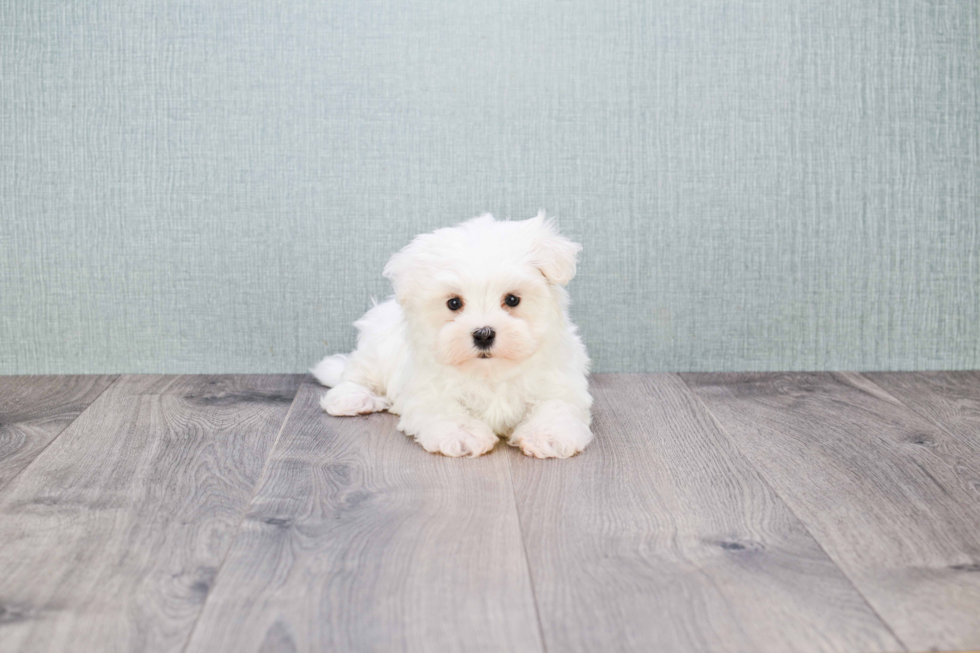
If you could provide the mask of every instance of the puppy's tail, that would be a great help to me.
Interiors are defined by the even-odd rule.
[[[328,387],[336,387],[342,380],[342,374],[346,366],[349,356],[346,354],[336,354],[331,356],[326,357],[310,370],[319,383]]]

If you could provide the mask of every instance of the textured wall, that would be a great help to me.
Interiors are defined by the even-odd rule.
[[[541,206],[586,247],[579,277],[571,285],[575,311],[598,370],[871,369],[980,367],[980,2],[963,0],[691,0],[564,2],[354,1],[0,0],[0,373],[105,372],[301,371],[323,354],[353,344],[352,321],[367,307],[369,294],[387,294],[380,272],[388,255],[415,234],[489,210],[500,216],[529,217]]]

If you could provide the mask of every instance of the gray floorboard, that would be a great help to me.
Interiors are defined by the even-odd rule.
[[[910,650],[968,650],[980,648],[980,502],[978,496],[980,461],[976,447],[948,434],[860,374],[691,374],[683,376],[741,450],[759,470]]]
[[[0,491],[15,477],[115,380],[115,376],[0,376]]]
[[[662,375],[593,375],[595,443],[584,454],[568,461],[538,461],[512,452],[511,459],[527,550],[548,651],[773,651],[895,651],[903,648],[798,520],[720,430],[680,377]]]
[[[879,373],[864,374],[876,384],[914,410],[942,427],[965,444],[974,446],[980,451],[980,371],[951,371],[949,372]],[[980,478],[976,490],[980,495]]]
[[[503,444],[484,458],[459,460],[432,455],[396,431],[394,415],[330,418],[316,405],[323,390],[302,376],[0,377],[0,651],[98,653],[120,651],[260,652],[331,651],[754,651],[962,651],[980,648],[980,373],[595,375],[595,441],[583,454],[566,461],[528,459]]]
[[[184,647],[218,568],[232,542],[267,457],[302,376],[261,376],[257,377],[123,377],[97,399],[9,485],[0,500],[0,651],[70,651],[74,652],[149,651],[179,651]]]
[[[318,406],[323,387],[303,385],[237,539],[215,583],[187,651],[198,653],[270,651],[540,651],[540,639],[506,456],[499,449],[479,459],[451,459],[431,454],[395,430],[396,417],[386,414],[347,418],[329,417]]]

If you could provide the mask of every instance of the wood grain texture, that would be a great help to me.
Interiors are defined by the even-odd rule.
[[[593,375],[595,440],[583,454],[567,461],[539,461],[511,455],[517,498],[547,649],[558,651],[894,651],[902,648],[857,591],[771,489],[724,435],[685,384],[675,375]]]
[[[915,411],[929,419],[959,439],[963,444],[980,446],[980,371],[944,371],[934,372],[872,373],[864,374],[872,381]]]
[[[2,376],[0,380],[0,491],[18,474],[115,380],[116,376]]]
[[[756,466],[910,650],[966,650],[980,647],[980,474],[980,459],[975,448],[925,419],[859,374],[736,374],[682,375],[751,462]]]
[[[499,450],[478,459],[452,459],[430,454],[395,429],[396,417],[384,413],[348,419],[327,416],[317,405],[324,388],[304,384],[269,462],[269,466],[234,546],[209,597],[188,652],[237,651],[540,651],[540,640],[506,457]]]
[[[7,488],[0,504],[0,651],[179,651],[184,646],[220,564],[228,549],[302,376],[259,376],[255,377],[122,377],[94,403]]]

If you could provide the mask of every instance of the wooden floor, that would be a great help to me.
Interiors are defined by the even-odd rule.
[[[0,377],[0,651],[91,652],[453,651],[852,652],[980,649],[980,372],[955,373],[594,375],[594,444],[582,454],[566,461],[528,459],[502,444],[480,459],[449,459],[427,453],[396,431],[393,415],[330,418],[317,407],[322,389],[303,376]]]

